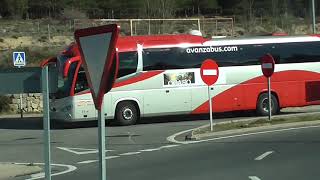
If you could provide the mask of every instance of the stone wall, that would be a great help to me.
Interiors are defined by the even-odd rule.
[[[43,111],[43,101],[42,103],[43,98],[41,93],[36,93],[32,94],[30,93],[28,94],[22,94],[22,104],[23,112],[32,113],[39,113]],[[13,94],[11,95],[7,95],[11,100],[11,104],[9,104],[11,112],[19,112],[20,110],[20,94]]]

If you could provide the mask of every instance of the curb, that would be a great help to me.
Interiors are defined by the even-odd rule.
[[[0,114],[0,119],[16,118],[22,118],[20,117],[21,115],[19,114],[2,114],[1,116]],[[31,118],[36,117],[34,118],[38,117],[42,117],[44,115],[41,113],[37,114],[33,113],[35,114],[23,114],[23,118]]]
[[[28,175],[38,173],[42,171],[42,170],[43,169],[38,166],[32,164],[26,165],[22,165],[14,163],[0,163],[0,179],[4,179],[11,178]]]
[[[304,126],[316,126],[320,125],[320,120],[316,120],[312,121],[298,122],[279,124],[273,125],[263,125],[265,126],[247,128],[237,129],[228,130],[216,132],[209,132],[198,134],[193,133],[197,130],[204,128],[210,127],[210,124],[204,125],[199,127],[192,130],[191,134],[187,135],[185,139],[188,140],[200,140],[206,138],[213,137],[226,136],[231,135],[244,134],[262,131],[272,130],[279,129],[292,128]],[[227,124],[239,122],[249,122],[247,123],[253,122],[260,119],[262,119],[265,117],[256,117],[252,118],[239,120],[234,120],[217,123],[212,124],[214,125],[223,124]],[[320,115],[320,112],[316,112],[312,113],[308,113],[289,115],[281,115],[274,117],[277,118],[281,118],[285,117],[289,118],[292,117],[296,117],[310,115]]]

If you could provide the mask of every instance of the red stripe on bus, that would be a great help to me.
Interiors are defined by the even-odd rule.
[[[307,102],[307,96],[316,96],[313,91],[308,90],[307,82],[320,82],[320,73],[305,71],[291,70],[293,71],[286,71],[278,72],[274,73],[271,79],[271,87],[272,91],[276,93],[279,99],[279,104],[281,108],[288,107],[296,107],[300,106],[309,105],[320,104],[320,100],[315,101]],[[241,110],[252,110],[256,109],[256,105],[258,97],[261,93],[267,91],[267,85],[265,76],[261,76],[244,82],[229,89],[219,94],[212,98],[213,106],[213,112],[221,112]],[[191,114],[200,114],[209,112],[209,102],[208,100],[202,104],[191,112]]]
[[[142,81],[146,80],[147,79],[151,78],[162,73],[163,72],[165,72],[162,70],[160,71],[156,71],[144,72],[136,76],[120,82],[116,82],[113,87],[113,88],[117,88],[128,85]],[[80,95],[90,93],[90,90],[86,90],[81,92],[80,92],[75,95]]]
[[[154,71],[146,72],[139,74],[139,75],[128,79],[120,82],[116,82],[113,87],[114,88],[116,88],[124,86],[135,83],[146,80],[147,79],[151,78],[162,73],[163,72],[165,71],[160,70],[162,71]]]

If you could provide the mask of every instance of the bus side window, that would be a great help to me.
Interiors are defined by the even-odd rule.
[[[118,78],[134,73],[137,71],[138,59],[138,55],[136,51],[132,51],[134,52],[120,52],[119,55],[119,63]]]
[[[75,91],[74,89],[75,93],[76,93],[80,92],[84,90],[89,89],[88,83],[87,80],[85,73],[86,72],[82,69],[80,69],[78,73],[77,81],[76,82],[75,87]]]
[[[270,54],[273,56],[275,63],[276,64],[280,64],[280,55],[276,54]]]
[[[320,43],[318,42],[295,42],[291,43],[285,43],[281,44],[279,49],[278,49],[280,56],[280,60],[282,64],[287,63],[295,63],[314,62],[319,62],[320,60],[320,54],[318,50],[320,47]]]

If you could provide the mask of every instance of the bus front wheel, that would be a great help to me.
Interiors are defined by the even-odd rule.
[[[120,102],[117,106],[116,111],[116,115],[115,117],[118,124],[124,126],[128,125],[132,125],[136,123],[138,119],[139,115],[138,110],[134,103],[133,103],[129,101],[123,101],[125,102]]]
[[[268,109],[269,109],[268,93],[264,93],[260,95],[257,102],[257,108],[256,110],[258,115],[265,116],[267,116],[269,113]],[[277,114],[279,111],[279,104],[278,100],[273,93],[272,95],[271,93],[271,110],[272,114]]]

